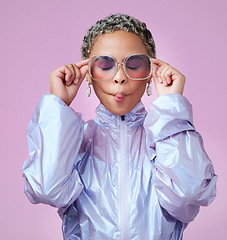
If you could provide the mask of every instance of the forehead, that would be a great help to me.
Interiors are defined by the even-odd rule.
[[[91,57],[95,55],[110,55],[115,57],[115,58],[120,60],[124,58],[125,56],[136,53],[142,53],[147,54],[147,51],[145,46],[143,43],[142,39],[137,35],[133,33],[120,30],[112,33],[103,34],[97,38],[91,50],[90,56],[88,57]]]

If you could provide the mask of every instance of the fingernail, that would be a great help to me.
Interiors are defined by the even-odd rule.
[[[78,84],[79,83],[79,79],[75,79],[75,84]]]
[[[159,82],[161,83],[163,81],[158,77]]]

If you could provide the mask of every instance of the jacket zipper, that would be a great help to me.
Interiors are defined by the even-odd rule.
[[[122,240],[126,240],[128,237],[128,221],[129,217],[128,210],[128,156],[127,129],[127,125],[125,120],[126,119],[121,117],[120,122],[120,161],[119,165],[120,183],[120,210],[119,208],[120,212],[119,211],[120,217],[120,232],[121,238]]]

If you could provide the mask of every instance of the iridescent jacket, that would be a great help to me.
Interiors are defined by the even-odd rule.
[[[193,126],[191,105],[186,98],[178,94],[164,95],[157,98],[152,104],[150,111],[147,113],[141,102],[129,113],[123,117],[113,115],[102,105],[98,105],[96,118],[85,123],[80,114],[69,107],[58,97],[49,94],[42,97],[31,119],[27,132],[29,149],[29,157],[24,164],[23,169],[25,180],[25,192],[31,203],[44,203],[59,208],[59,213],[63,221],[62,227],[64,239],[69,240],[81,239],[86,240],[109,240],[114,239],[129,240],[182,240],[183,230],[193,220],[199,211],[200,206],[206,206],[212,202],[216,194],[216,178],[212,164],[203,148],[202,138]]]

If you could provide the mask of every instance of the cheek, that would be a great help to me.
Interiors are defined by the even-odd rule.
[[[142,81],[144,82],[138,82],[140,81],[136,82],[132,85],[131,89],[132,93],[139,94],[143,94],[145,90],[146,86],[146,82]]]
[[[111,88],[110,84],[106,81],[101,82],[99,81],[94,81],[93,79],[92,83],[94,91],[96,95],[102,103],[104,99],[105,99],[107,95],[109,95]]]
[[[108,81],[97,81],[93,80],[92,83],[93,87],[95,91],[101,91],[106,92],[106,90],[110,88],[109,84],[110,85]]]

